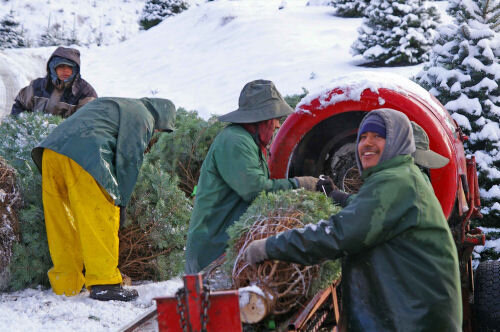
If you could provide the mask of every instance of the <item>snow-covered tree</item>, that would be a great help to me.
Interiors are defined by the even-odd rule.
[[[360,55],[371,65],[380,66],[390,66],[416,64],[427,61],[435,38],[437,25],[440,19],[436,7],[426,5],[422,0],[372,0],[365,11],[366,16],[361,26],[358,30],[359,36],[351,47],[351,54]]]
[[[179,0],[147,0],[143,9],[140,19],[140,25],[146,30],[158,24],[166,18],[174,15],[180,13],[185,10],[189,8],[189,3],[187,1]]]
[[[3,17],[0,21],[0,48],[16,48],[27,47],[26,42],[24,34],[22,27],[18,21],[14,16],[14,12],[11,11]]]
[[[475,155],[478,167],[482,201],[484,218],[482,224],[500,227],[500,131],[499,127],[500,113],[500,35],[494,31],[499,23],[491,18],[499,14],[500,0],[484,0],[466,1],[450,0],[448,11],[455,19],[455,23],[440,27],[437,42],[432,51],[430,61],[417,76],[417,81],[439,99],[470,139],[466,144],[467,152]]]
[[[365,10],[368,6],[370,4],[370,0],[332,0],[331,3],[336,9],[336,15],[342,17],[361,17],[365,16]]]

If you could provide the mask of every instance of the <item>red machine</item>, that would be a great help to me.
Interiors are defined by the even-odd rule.
[[[470,219],[481,217],[479,210],[480,204],[476,165],[474,157],[466,158],[463,143],[468,139],[462,132],[457,124],[440,103],[425,90],[413,82],[395,75],[379,75],[367,72],[365,76],[341,78],[329,88],[315,95],[309,96],[298,105],[295,113],[287,118],[274,141],[271,150],[270,170],[273,178],[279,178],[306,175],[318,176],[322,174],[330,175],[339,187],[345,189],[345,184],[355,166],[354,144],[360,122],[366,112],[381,108],[391,108],[405,113],[409,119],[419,124],[429,136],[430,149],[448,158],[450,162],[443,168],[430,170],[430,178],[436,195],[447,218],[457,246],[460,260],[464,314],[464,331],[473,331],[471,302],[474,284],[471,257],[474,246],[485,244],[485,235],[478,229],[470,229]]]
[[[471,254],[475,245],[484,245],[485,235],[478,229],[470,229],[470,218],[480,217],[480,204],[475,159],[465,157],[463,142],[468,140],[456,123],[439,102],[426,91],[411,81],[397,76],[369,74],[363,77],[342,78],[321,93],[309,96],[298,105],[295,113],[288,117],[277,134],[271,149],[270,169],[273,179],[305,175],[318,176],[322,174],[330,175],[339,187],[343,188],[355,168],[354,145],[359,124],[366,112],[380,108],[391,108],[401,111],[418,124],[427,132],[432,150],[451,160],[444,168],[431,170],[429,175],[436,195],[447,218],[456,242],[460,261],[464,315],[463,331],[474,331],[472,304],[474,286]],[[203,287],[201,276],[185,276],[185,291],[174,297],[157,299],[159,331],[201,331],[205,326],[207,331],[241,331],[241,325],[236,291],[208,293]],[[316,295],[295,317],[289,326],[289,331],[305,331],[316,330],[329,315],[335,323],[339,315],[336,284]]]

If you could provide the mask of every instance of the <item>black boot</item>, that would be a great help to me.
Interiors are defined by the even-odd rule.
[[[102,301],[116,300],[119,301],[130,301],[136,299],[138,296],[138,292],[133,289],[129,290],[122,287],[121,284],[114,284],[110,285],[95,285],[91,286],[90,294],[90,298]]]

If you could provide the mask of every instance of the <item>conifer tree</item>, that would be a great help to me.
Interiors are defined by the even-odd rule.
[[[439,17],[436,7],[427,7],[422,0],[372,0],[365,11],[366,15],[362,25],[358,30],[359,36],[351,47],[351,54],[360,55],[368,61],[370,65],[381,66],[410,65],[427,61],[436,33],[435,29],[439,21]]]
[[[370,0],[334,0],[330,3],[336,8],[336,15],[342,17],[361,17],[365,16],[365,10],[370,3]]]
[[[443,104],[470,139],[465,146],[468,153],[475,155],[479,173],[479,183],[484,217],[480,224],[491,226],[500,227],[500,131],[499,126],[500,110],[500,36],[495,31],[499,24],[492,17],[498,17],[500,1],[481,0],[467,1],[451,0],[447,12],[455,17],[455,23],[439,28],[439,36],[431,54],[431,60],[417,76],[418,82],[427,89]]]
[[[183,0],[147,0],[143,9],[142,14],[140,18],[140,25],[146,30],[158,24],[166,18],[180,13],[185,10],[189,8],[189,3]]]
[[[17,48],[26,47],[27,45],[22,27],[14,16],[14,12],[11,11],[3,17],[0,21],[0,48]]]

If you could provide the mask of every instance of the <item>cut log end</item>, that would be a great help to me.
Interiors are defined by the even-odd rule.
[[[248,287],[239,290],[239,296],[240,316],[242,323],[252,324],[257,323],[264,319],[270,312],[272,307],[272,300],[265,296],[261,290],[256,292]]]

